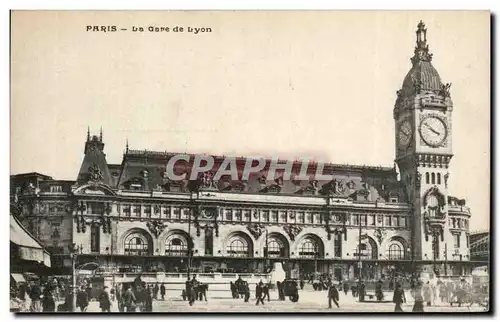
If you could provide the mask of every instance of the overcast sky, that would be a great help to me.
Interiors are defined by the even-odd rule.
[[[96,134],[102,125],[108,163],[121,163],[127,137],[131,148],[165,151],[230,155],[259,155],[292,158],[307,156],[327,162],[392,166],[395,154],[393,109],[397,91],[411,66],[410,60],[415,44],[416,25],[422,18],[428,29],[427,37],[435,66],[444,83],[452,82],[451,93],[454,104],[452,129],[454,156],[451,162],[449,185],[450,194],[467,200],[472,209],[471,230],[489,228],[490,155],[490,83],[489,12],[261,12],[219,13],[201,12],[179,13],[157,12],[13,12],[12,17],[12,47],[11,174],[36,171],[61,179],[75,180],[81,164],[87,127]],[[184,33],[131,32],[132,26],[184,27]],[[86,25],[115,26],[129,30],[116,32],[86,32]],[[195,34],[186,32],[187,26],[212,28],[212,32]]]

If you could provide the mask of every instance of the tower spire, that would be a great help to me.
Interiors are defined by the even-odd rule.
[[[420,21],[417,26],[416,35],[416,46],[414,51],[414,55],[411,59],[413,65],[421,61],[425,61],[430,62],[432,59],[432,53],[429,52],[429,47],[427,44],[426,34],[427,30],[423,21]]]
[[[101,125],[100,132],[100,142],[102,142],[103,136],[102,126]]]
[[[87,139],[87,141],[90,141],[90,128],[88,125]]]
[[[128,137],[126,140],[126,153],[128,153],[129,149]]]

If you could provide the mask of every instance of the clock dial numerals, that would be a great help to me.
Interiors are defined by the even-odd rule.
[[[434,147],[438,147],[443,143],[447,136],[447,129],[444,121],[437,117],[431,116],[423,119],[420,125],[420,133],[422,138],[427,145]]]
[[[404,121],[400,126],[398,132],[398,142],[400,146],[405,147],[409,144],[412,137],[412,129],[411,125],[409,121]]]

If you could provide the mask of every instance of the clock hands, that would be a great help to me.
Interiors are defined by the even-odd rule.
[[[429,124],[425,123],[423,124],[431,131],[437,135],[441,135],[439,134],[441,133],[432,128]]]

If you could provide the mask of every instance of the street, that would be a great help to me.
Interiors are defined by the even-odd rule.
[[[264,305],[255,306],[256,300],[252,296],[250,301],[246,304],[242,299],[220,298],[216,298],[217,294],[213,294],[212,299],[209,294],[208,301],[196,301],[193,306],[189,306],[188,301],[182,301],[181,297],[172,294],[163,301],[153,301],[153,312],[160,312],[184,313],[195,312],[294,312],[394,312],[394,304],[386,302],[382,303],[368,302],[360,303],[349,294],[340,293],[339,302],[340,308],[333,307],[329,310],[326,291],[304,291],[299,292],[300,298],[298,302],[294,303],[289,300],[283,301],[276,300],[278,296],[276,292],[271,292],[271,301],[264,301]],[[455,304],[452,308],[449,304],[436,304],[435,306],[425,307],[425,312],[448,312],[452,313],[461,312],[484,312],[483,308],[476,305],[470,307],[466,306],[458,307]],[[408,303],[403,305],[404,312],[412,312],[413,300],[409,294],[407,294]],[[90,304],[87,312],[100,312],[99,306],[98,302],[93,301]],[[385,291],[385,300],[392,299],[392,293]],[[118,312],[116,302],[113,302],[112,312]]]

